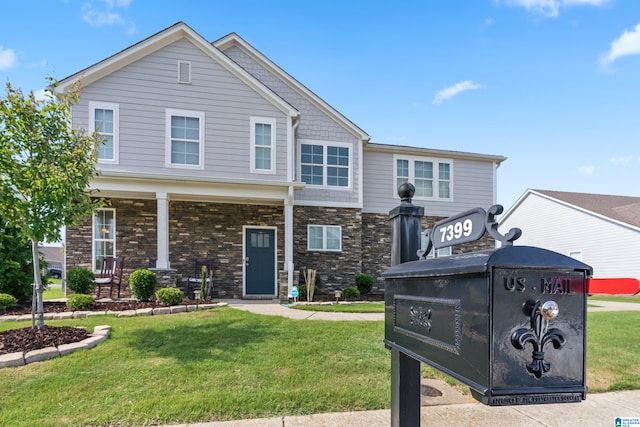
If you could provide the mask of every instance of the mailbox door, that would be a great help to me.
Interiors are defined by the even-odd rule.
[[[585,349],[586,287],[587,271],[514,268],[494,268],[492,275],[492,360],[491,387],[493,395],[543,394],[538,398],[550,402],[582,400],[586,392],[585,371]],[[520,403],[545,403],[531,398]],[[492,404],[504,404],[497,401]]]

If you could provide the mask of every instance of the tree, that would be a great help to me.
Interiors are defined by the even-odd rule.
[[[97,133],[86,135],[82,131],[71,128],[71,106],[79,100],[79,86],[64,94],[52,95],[56,84],[53,80],[43,99],[37,99],[31,91],[27,97],[7,83],[5,96],[0,102],[0,214],[9,226],[17,228],[21,237],[31,241],[34,285],[36,290],[33,313],[38,315],[38,329],[44,328],[44,309],[42,297],[43,287],[40,269],[38,246],[44,240],[55,242],[61,239],[61,227],[80,224],[102,204],[101,199],[93,198],[88,188],[91,179],[97,175],[96,165],[97,161],[96,146],[99,141]]]

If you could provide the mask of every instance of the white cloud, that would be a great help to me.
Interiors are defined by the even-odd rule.
[[[34,91],[34,97],[38,100],[43,100],[47,99],[47,90],[45,89],[39,89],[41,90]]]
[[[609,51],[602,55],[600,59],[601,64],[605,65],[609,64],[622,57],[631,55],[640,54],[640,22],[631,30],[625,30],[621,36],[612,42]]]
[[[119,9],[124,9],[128,7],[133,0],[102,0],[104,4],[103,6],[96,5],[92,3],[86,3],[82,8],[83,14],[82,19],[90,25],[95,27],[110,26],[127,26],[126,33],[127,35],[131,35],[137,32],[135,21],[125,19],[121,14]]]
[[[578,168],[578,171],[583,174],[586,175],[592,175],[595,171],[595,166],[591,165],[586,165]]]
[[[13,49],[5,49],[0,44],[0,69],[7,69],[11,68],[17,64],[17,57]]]
[[[469,80],[467,80],[446,88],[438,92],[433,100],[433,104],[438,105],[443,101],[459,94],[466,91],[471,90],[479,89],[483,87],[482,85],[476,84]]]
[[[116,13],[106,12],[100,12],[93,9],[89,9],[82,17],[85,22],[92,26],[96,26],[97,27],[107,25],[123,25],[124,21],[120,15]]]
[[[632,155],[628,155],[630,156],[620,157],[613,157],[609,160],[613,163],[616,164],[623,164],[628,163],[632,161],[633,157]]]
[[[488,26],[492,25],[493,23],[493,19],[491,18],[487,18],[486,20],[485,18],[484,24]]]
[[[582,6],[586,5],[593,6],[601,6],[610,1],[611,0],[493,0],[497,3],[504,3],[510,6],[522,7],[531,12],[554,18],[559,15],[560,9],[575,6]]]

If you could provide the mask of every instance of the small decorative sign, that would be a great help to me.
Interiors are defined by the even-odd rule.
[[[293,285],[291,293],[292,298],[297,298],[299,295],[298,287]]]

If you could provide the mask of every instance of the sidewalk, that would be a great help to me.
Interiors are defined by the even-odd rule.
[[[616,426],[616,418],[627,418],[628,425],[640,427],[640,390],[603,393],[587,395],[587,399],[579,403],[575,403],[492,407],[483,405],[454,391],[448,390],[445,383],[435,386],[443,392],[443,396],[431,399],[421,409],[420,426],[595,426]],[[304,416],[291,416],[222,422],[183,424],[174,427],[384,427],[390,426],[390,410],[377,410],[373,411],[317,414]],[[277,301],[254,301],[229,299],[220,301],[228,303],[230,307],[265,315],[274,315],[303,320],[367,320],[384,321],[384,313],[341,313],[313,312],[291,309],[282,305]],[[640,304],[597,301],[590,301],[588,305],[597,305],[597,307],[589,307],[587,311],[640,310]]]

